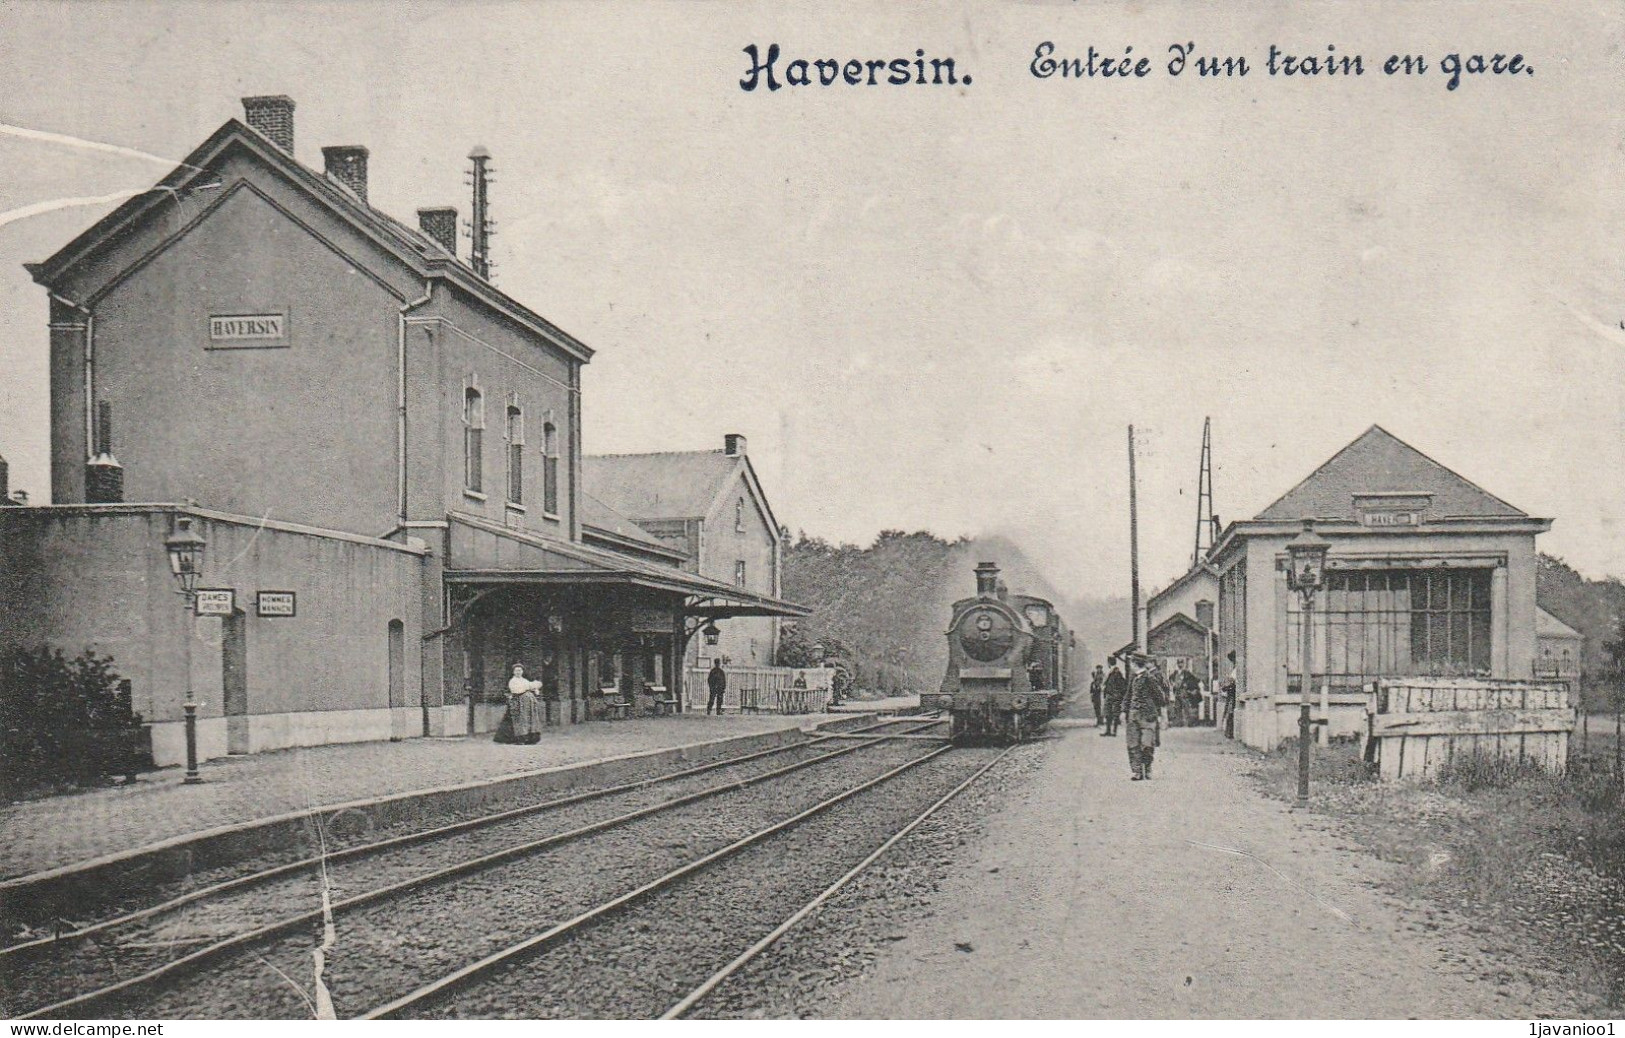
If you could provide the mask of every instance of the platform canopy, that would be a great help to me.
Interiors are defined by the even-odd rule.
[[[677,568],[578,543],[552,539],[501,526],[478,517],[454,512],[450,517],[450,548],[444,575],[445,583],[469,586],[631,586],[684,595],[683,615],[713,619],[749,616],[805,617],[812,611],[807,607],[750,591]]]

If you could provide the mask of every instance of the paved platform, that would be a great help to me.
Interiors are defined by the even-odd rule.
[[[203,785],[182,785],[183,768],[168,768],[140,775],[136,782],[0,806],[0,879],[31,874],[126,851],[187,834],[323,806],[499,778],[541,769],[791,728],[810,728],[829,719],[827,714],[718,716],[686,714],[672,717],[589,723],[549,729],[535,746],[496,744],[490,736],[363,743],[305,748],[215,760],[201,766]]]

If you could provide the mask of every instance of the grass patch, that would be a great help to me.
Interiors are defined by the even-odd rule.
[[[1612,768],[1579,758],[1565,775],[1554,775],[1526,762],[1470,755],[1455,758],[1425,783],[1381,783],[1352,746],[1315,747],[1311,776],[1311,809],[1341,820],[1357,840],[1384,859],[1401,865],[1388,884],[1402,898],[1438,902],[1476,925],[1497,924],[1518,935],[1507,954],[1534,953],[1540,963],[1565,974],[1581,994],[1576,1013],[1611,1016],[1625,1012],[1625,798]],[[1266,794],[1290,801],[1296,795],[1297,761],[1295,746],[1260,756],[1254,775]]]

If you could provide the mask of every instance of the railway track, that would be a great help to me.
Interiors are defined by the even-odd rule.
[[[514,1017],[614,1018],[678,1018],[688,1015],[725,981],[764,952],[948,802],[1013,751],[970,751],[936,748],[572,917],[369,1010],[364,1019],[423,1017],[440,1019]],[[836,864],[845,869],[833,883],[826,883]],[[784,867],[800,855],[799,867]]]
[[[466,885],[481,874],[676,812],[695,810],[708,801],[872,750],[895,753],[890,740],[872,739],[842,743],[820,735],[805,742],[749,753],[646,779],[515,808],[262,869],[70,933],[0,949],[0,972],[6,977],[3,1013],[20,1018],[101,1013],[111,1008],[143,1005],[153,993],[181,986],[217,964],[247,955],[260,960],[312,1009],[318,1001],[292,977],[305,971],[293,962],[291,974],[259,951],[279,943],[310,951],[312,934],[336,921],[443,887]],[[883,730],[917,734],[941,723],[907,717],[880,722],[851,734],[873,734]],[[320,907],[290,913],[289,904],[312,904]],[[254,1015],[273,1015],[257,1002]]]

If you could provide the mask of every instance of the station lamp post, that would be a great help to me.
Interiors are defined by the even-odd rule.
[[[1314,533],[1312,520],[1305,519],[1302,533],[1286,544],[1289,557],[1288,586],[1301,594],[1301,667],[1297,807],[1307,807],[1308,801],[1312,726],[1310,708],[1313,650],[1313,610],[1315,594],[1324,584],[1324,570],[1331,543]]]
[[[197,760],[196,704],[192,675],[192,620],[196,602],[196,589],[206,545],[205,539],[192,528],[192,517],[180,515],[176,522],[176,529],[165,541],[171,569],[185,603],[187,625],[184,631],[186,684],[184,711],[186,758],[185,785],[202,783]]]

